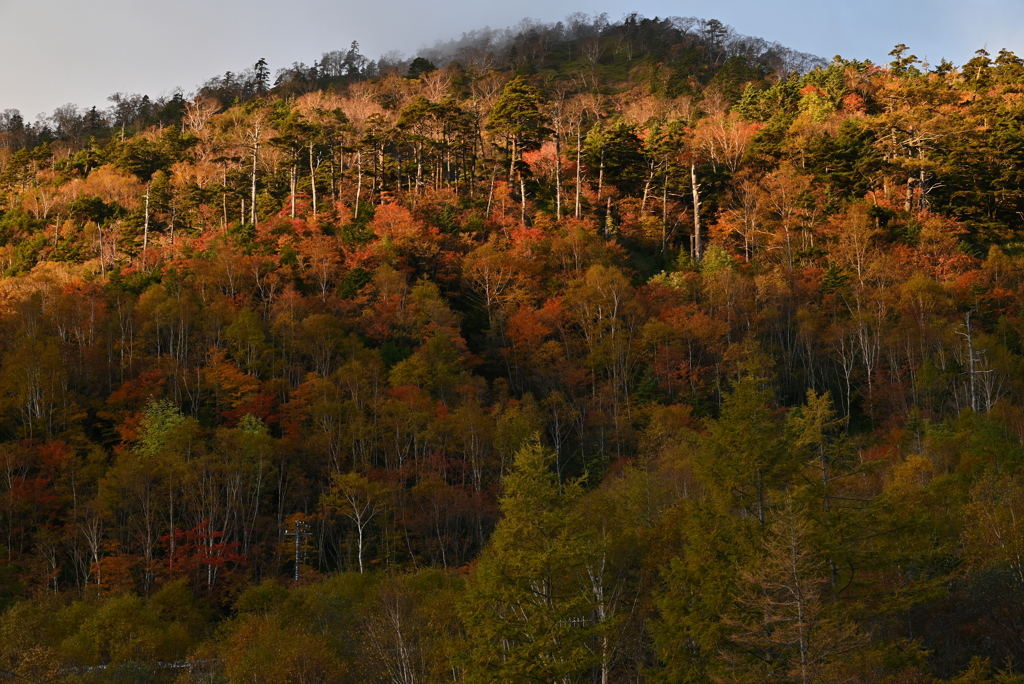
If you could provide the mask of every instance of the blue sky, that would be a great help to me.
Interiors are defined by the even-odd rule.
[[[525,0],[497,3],[462,0],[359,2],[332,0],[291,0],[287,3],[262,0],[89,0],[0,0],[0,24],[4,29],[0,49],[0,109],[18,108],[28,120],[66,103],[106,108],[106,96],[118,91],[161,95],[181,86],[187,93],[207,78],[230,70],[239,71],[264,56],[273,71],[297,61],[311,63],[327,50],[344,49],[355,39],[370,59],[393,49],[410,55],[421,47],[481,27],[504,28],[528,17],[554,22],[572,12],[607,12],[612,20],[634,11],[647,16],[689,16],[717,18],[745,34],[759,36],[830,59],[833,55],[884,62],[895,43],[906,43],[916,55],[937,64],[943,56],[960,65],[985,46],[994,54],[1004,46],[1024,56],[1024,0],[867,0],[840,2],[829,0],[792,0],[772,3],[761,0],[692,0],[688,2],[592,0],[585,5],[575,0]]]

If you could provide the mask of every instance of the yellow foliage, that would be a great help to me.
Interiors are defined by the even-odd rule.
[[[907,457],[904,462],[896,465],[889,471],[889,487],[893,489],[913,490],[925,487],[931,480],[935,474],[932,462],[924,456],[918,454],[914,454]]]

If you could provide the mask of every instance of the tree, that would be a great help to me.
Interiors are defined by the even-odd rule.
[[[1021,528],[1021,516],[1024,509],[1024,490],[1018,477],[988,471],[970,490],[971,497],[965,512],[971,522],[963,529],[964,559],[969,567],[969,593],[974,610],[986,636],[1002,654],[1009,658],[1019,657],[1023,650],[1024,622],[1021,609],[1024,598],[1024,532]]]
[[[324,634],[316,632],[299,620],[291,620],[284,624],[281,616],[274,614],[269,616],[249,615],[228,638],[226,650],[225,667],[226,681],[232,684],[274,684],[285,681],[300,684],[341,684],[347,680],[348,668],[335,651]]]
[[[697,464],[697,472],[704,484],[714,505],[723,513],[753,518],[762,526],[767,525],[767,514],[772,502],[773,493],[788,486],[803,464],[801,453],[790,448],[783,432],[781,421],[777,420],[772,409],[773,398],[755,366],[747,370],[733,385],[732,392],[724,399],[721,417],[708,423],[707,432],[702,439]]]
[[[424,75],[436,70],[436,66],[429,60],[423,57],[417,57],[410,63],[407,74],[407,78],[413,79],[417,79]]]
[[[521,77],[516,77],[507,84],[491,112],[486,128],[504,138],[509,157],[509,179],[518,178],[521,192],[521,221],[525,224],[526,208],[525,175],[527,170],[522,159],[522,153],[528,150],[537,149],[551,131],[546,127],[547,117],[540,111],[541,93]]]
[[[288,156],[290,163],[290,218],[296,218],[296,188],[298,176],[298,164],[300,155],[312,144],[313,127],[293,110],[276,122],[277,135],[269,140],[270,144],[283,150]]]
[[[492,239],[470,252],[464,260],[464,276],[482,296],[489,320],[489,331],[494,334],[504,334],[498,327],[498,312],[503,304],[513,296],[516,281],[521,279],[522,274],[520,265],[512,254],[492,236]]]
[[[721,166],[734,174],[738,170],[750,144],[762,127],[761,124],[746,122],[737,114],[720,111],[702,119],[692,128],[688,153],[691,173],[691,189],[693,197],[694,219],[694,257],[698,262],[703,259],[704,250],[702,240],[700,214],[701,202],[697,172],[698,163],[709,162],[715,167]]]
[[[235,144],[243,148],[251,157],[252,162],[250,176],[250,201],[249,222],[255,226],[258,220],[256,203],[257,195],[257,182],[260,159],[260,150],[267,134],[270,117],[270,111],[262,105],[260,101],[248,104],[243,111],[233,110],[226,123],[232,130]],[[245,213],[243,209],[243,218]]]
[[[640,188],[643,177],[643,171],[646,163],[642,150],[642,144],[633,127],[621,118],[607,128],[596,126],[587,137],[584,145],[585,151],[584,160],[589,167],[599,169],[600,184],[609,183],[623,193],[632,193]],[[599,185],[599,201],[601,197],[601,190]]]
[[[451,610],[451,602],[459,596],[462,583],[461,579],[440,570],[428,570],[389,577],[379,583],[373,596],[367,603],[359,626],[360,646],[358,657],[360,681],[388,684],[416,684],[420,682],[450,681],[453,676],[452,660],[460,641],[458,618]]]
[[[357,553],[359,572],[365,572],[364,554],[367,532],[372,521],[387,509],[389,492],[387,488],[356,473],[335,474],[332,478],[331,489],[321,499],[321,504],[329,514],[339,513],[353,522],[357,532]]]
[[[572,509],[581,495],[581,482],[574,481],[561,485],[552,469],[554,454],[536,440],[518,451],[515,461],[504,482],[505,491],[500,503],[503,516],[481,557],[462,608],[470,642],[467,666],[467,681],[480,682],[530,681],[555,683],[578,680],[589,671],[593,658],[590,645],[594,632],[591,622],[593,602],[586,573],[587,542],[579,533],[578,513]]]
[[[789,498],[785,503],[762,543],[761,551],[742,574],[735,608],[723,620],[730,635],[714,677],[717,682],[732,683],[795,682],[799,684],[828,681],[828,669],[842,663],[843,656],[859,651],[867,640],[854,623],[843,615],[841,606],[829,597],[829,575],[824,562],[815,556],[810,544],[808,525]]]
[[[264,58],[260,58],[254,66],[254,79],[257,95],[263,95],[267,93],[269,89],[270,73],[267,62]]]

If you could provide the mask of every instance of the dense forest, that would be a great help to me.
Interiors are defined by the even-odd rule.
[[[1024,60],[981,50],[965,65],[925,65],[899,44],[888,63],[815,58],[705,20],[571,15],[565,22],[472,33],[406,59],[392,54],[373,62],[351,48],[273,72],[264,60],[165,98],[116,93],[105,111],[68,105],[32,123],[11,109],[0,116],[0,681],[17,682],[339,683],[343,682],[1022,683],[1024,648]]]

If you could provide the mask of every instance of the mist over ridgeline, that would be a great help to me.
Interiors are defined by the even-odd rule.
[[[558,72],[571,69],[574,62],[593,60],[609,63],[607,51],[616,55],[615,63],[630,65],[654,60],[674,65],[680,79],[698,75],[689,73],[697,62],[713,77],[729,61],[736,72],[725,77],[738,82],[758,71],[762,76],[806,71],[825,64],[821,58],[790,49],[765,39],[741,35],[719,21],[678,17],[648,19],[632,13],[616,24],[606,14],[590,15],[575,13],[552,25],[526,18],[515,27],[470,31],[461,37],[419,49],[412,58],[394,50],[374,60],[362,55],[357,40],[346,49],[325,52],[311,66],[297,61],[288,66],[273,68],[261,59],[249,67],[210,78],[189,93],[181,88],[168,88],[160,95],[118,92],[108,96],[106,105],[79,106],[71,102],[30,122],[18,109],[7,109],[0,113],[0,130],[23,135],[14,144],[34,145],[47,140],[79,139],[84,135],[103,135],[113,129],[137,130],[146,126],[180,124],[184,103],[198,97],[215,99],[224,107],[270,93],[285,97],[379,78],[390,73],[407,75],[412,64],[446,66],[454,61],[468,71],[483,73],[492,70],[527,69]]]

